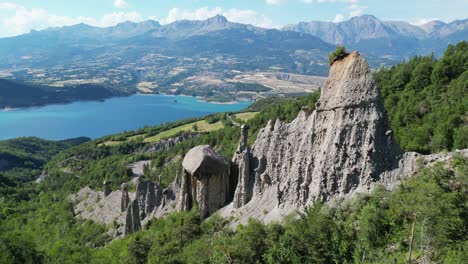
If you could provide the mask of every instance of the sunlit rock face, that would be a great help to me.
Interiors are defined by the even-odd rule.
[[[235,198],[234,203],[223,209],[221,213],[225,216],[235,214],[242,220],[252,217],[269,221],[279,219],[284,215],[298,209],[302,209],[316,201],[328,202],[337,198],[346,197],[358,192],[368,192],[377,184],[392,186],[396,182],[395,175],[402,170],[399,166],[409,162],[401,162],[402,157],[406,157],[392,139],[392,133],[389,127],[384,107],[378,89],[367,62],[357,51],[332,64],[329,76],[323,88],[315,111],[302,110],[291,123],[285,123],[278,120],[269,122],[266,127],[259,132],[256,140],[249,152],[250,161],[238,162],[242,171],[249,165],[249,173],[243,171],[250,179],[240,177],[237,189],[246,194],[252,193],[251,198],[239,202]],[[241,161],[244,157],[240,152],[237,160]]]

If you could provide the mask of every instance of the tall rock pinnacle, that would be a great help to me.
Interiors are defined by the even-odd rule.
[[[304,207],[316,201],[329,201],[336,198],[349,196],[356,192],[368,192],[376,183],[380,183],[383,173],[395,167],[401,154],[397,145],[393,143],[382,101],[366,60],[356,51],[341,60],[335,62],[331,67],[329,77],[323,89],[315,111],[301,111],[295,120],[288,124],[278,120],[269,122],[266,127],[259,132],[251,151],[251,172],[245,174],[252,177],[253,186],[236,186],[241,189],[250,188],[254,191],[250,201],[244,201],[244,215],[269,220],[277,219],[282,215]],[[257,212],[269,212],[260,217]],[[240,204],[232,204],[235,209]]]

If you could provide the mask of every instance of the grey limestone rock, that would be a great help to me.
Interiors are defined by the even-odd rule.
[[[122,197],[121,200],[121,210],[122,212],[126,211],[127,208],[129,204],[130,199],[129,196],[128,191],[128,187],[127,183],[123,183],[121,186]]]
[[[404,176],[413,174],[422,166],[430,166],[440,161],[448,166],[456,154],[468,157],[468,149],[424,156],[413,152],[404,153],[394,141],[379,92],[365,59],[355,52],[331,65],[330,75],[323,89],[315,111],[305,107],[291,123],[285,123],[279,120],[269,121],[265,128],[261,129],[252,148],[248,147],[248,126],[242,126],[240,141],[231,163],[206,145],[195,147],[188,152],[183,161],[183,173],[164,191],[158,184],[150,181],[137,181],[136,193],[129,193],[125,185],[119,190],[111,193],[110,182],[104,184],[104,193],[84,188],[74,196],[76,216],[107,224],[115,220],[123,224],[125,234],[134,233],[151,218],[164,216],[176,210],[189,210],[197,204],[203,217],[207,217],[219,209],[222,217],[234,216],[235,224],[246,223],[250,217],[268,222],[276,220],[297,210],[303,210],[316,201],[331,202],[359,193],[369,193],[377,184],[393,190]]]
[[[155,208],[161,204],[162,196],[162,188],[157,184],[148,180],[138,181],[137,188],[136,199],[138,199],[140,210],[140,218],[143,219],[151,213]]]
[[[253,190],[253,186],[254,180],[251,174],[251,153],[250,149],[247,144],[248,138],[248,133],[249,125],[241,125],[241,135],[239,144],[236,152],[233,157],[232,161],[234,165],[233,173],[233,177],[237,177],[237,186],[234,194],[233,201],[234,207],[238,208],[244,205],[250,201],[252,194]]]
[[[330,70],[330,75],[323,88],[315,111],[304,108],[291,123],[285,123],[279,120],[271,121],[259,133],[250,153],[251,167],[241,173],[253,179],[253,192],[249,202],[238,198],[237,193],[244,190],[246,185],[240,177],[233,203],[222,210],[221,214],[225,216],[236,214],[242,221],[252,217],[269,221],[279,219],[283,216],[296,210],[301,210],[315,201],[329,202],[337,198],[346,197],[358,192],[369,192],[376,184],[394,185],[398,180],[395,175],[403,171],[412,171],[413,155],[405,155],[393,141],[382,100],[366,60],[356,51],[341,60],[334,62]],[[246,162],[235,162],[240,170],[244,170]],[[242,161],[241,156],[233,160]]]
[[[203,145],[192,148],[185,156],[182,164],[184,169],[181,182],[179,195],[178,210],[188,210],[197,204],[203,217],[207,217],[220,208],[230,202],[229,198],[231,190],[236,187],[230,185],[230,166],[229,161],[219,155],[207,145]]]
[[[367,63],[363,57],[355,52],[344,59],[334,63],[330,70],[330,77],[326,82],[316,110],[309,115],[305,111],[301,111],[296,119],[289,124],[277,120],[274,125],[271,121],[259,135],[252,149],[253,158],[266,160],[266,167],[264,173],[260,174],[260,181],[255,182],[257,192],[253,195],[260,195],[259,190],[266,188],[276,188],[278,204],[288,203],[301,207],[316,200],[327,201],[333,197],[342,197],[359,189],[366,190],[374,183],[379,181],[379,175],[393,166],[395,157],[401,154],[398,147],[387,140],[389,127],[380,95]]]
[[[132,234],[139,230],[141,227],[141,222],[139,208],[139,204],[138,199],[134,199],[130,204],[127,209],[127,213],[125,223],[125,235]]]
[[[196,133],[185,133],[181,135],[176,137],[161,140],[151,145],[144,150],[144,152],[150,153],[154,152],[163,151],[169,150],[177,144],[187,140],[195,137],[199,135]]]
[[[250,127],[248,125],[244,124],[242,125],[241,126],[241,135],[240,140],[236,153],[240,153],[246,150],[248,147],[247,140],[248,142],[248,131]]]

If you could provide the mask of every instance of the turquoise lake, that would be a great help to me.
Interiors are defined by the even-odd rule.
[[[22,109],[0,110],[0,139],[6,139],[24,136],[34,136],[46,139],[57,140],[83,136],[89,137],[94,139],[105,135],[138,129],[147,125],[151,126],[192,117],[200,117],[217,112],[238,111],[249,106],[251,102],[242,102],[234,104],[219,104],[202,102],[193,97],[157,95],[133,95],[133,96],[108,99],[102,102],[76,102],[68,104],[61,104]]]

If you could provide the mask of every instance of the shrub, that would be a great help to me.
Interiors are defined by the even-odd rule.
[[[347,54],[345,47],[343,46],[338,46],[335,51],[329,54],[329,56],[328,60],[330,65],[332,65],[335,61],[340,60],[341,60],[350,54],[348,52]]]

